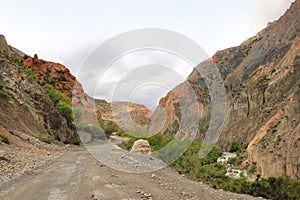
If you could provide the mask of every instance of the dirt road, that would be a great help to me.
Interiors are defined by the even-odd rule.
[[[135,174],[118,171],[107,167],[101,164],[96,160],[85,150],[74,150],[61,157],[42,169],[36,171],[32,175],[24,176],[0,188],[0,199],[5,200],[62,200],[107,199],[111,200],[118,199],[207,199],[218,199],[222,200],[231,199],[257,199],[246,195],[241,195],[229,193],[219,190],[214,190],[207,185],[191,181],[183,177],[171,169],[167,168],[151,173]]]

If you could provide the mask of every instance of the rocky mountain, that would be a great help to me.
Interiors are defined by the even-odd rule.
[[[19,52],[9,48],[6,42],[5,37],[1,35],[0,38],[1,44],[0,48],[1,52],[0,57],[0,83],[1,87],[0,122],[1,127],[7,135],[9,133],[15,135],[28,135],[35,136],[39,134],[44,134],[52,136],[55,139],[64,142],[69,142],[74,133],[74,131],[69,128],[66,121],[57,110],[43,88],[42,88],[34,81],[30,75],[23,70],[17,64],[20,59]]]
[[[253,167],[257,173],[263,177],[278,176],[285,173],[295,179],[300,179],[300,127],[299,123],[300,113],[300,0],[296,0],[281,18],[276,21],[268,24],[266,28],[253,37],[245,41],[239,46],[219,51],[209,60],[200,64],[197,68],[205,67],[211,62],[216,64],[224,80],[226,91],[227,105],[225,126],[216,145],[224,150],[229,150],[230,146],[233,141],[247,146],[248,160],[243,161],[245,165]],[[161,131],[165,134],[177,134],[181,118],[181,108],[178,100],[188,95],[189,91],[187,85],[191,85],[196,95],[200,110],[198,138],[203,139],[209,124],[211,108],[210,94],[201,74],[195,69],[185,82],[176,87],[160,100],[159,107],[163,108],[155,111],[153,119],[164,111],[166,120]],[[190,107],[188,111],[192,112],[196,108]]]
[[[80,113],[85,113],[81,125],[85,126],[89,126],[95,114],[104,129],[109,121],[115,121],[115,115],[122,119],[124,114],[129,113],[135,124],[139,126],[145,125],[151,115],[151,111],[142,105],[132,103],[122,102],[110,103],[103,100],[94,99],[85,94],[81,85],[71,73],[68,68],[61,64],[43,60],[38,58],[39,57],[35,54],[33,58],[27,55],[13,47],[7,45],[5,40],[0,44],[3,46],[2,50],[10,59],[11,63],[21,70],[21,72],[29,75],[28,80],[32,79],[30,82],[35,85],[39,85],[40,90],[44,90],[48,91],[51,100],[55,107],[60,108],[61,104],[67,108],[58,113],[67,119],[68,130],[72,132],[72,140],[78,141],[78,137],[75,132],[76,131],[72,114],[72,106],[75,107],[75,116],[80,110]],[[50,135],[55,136],[55,139],[64,142],[69,142],[71,138],[59,136],[56,134],[51,133]],[[60,92],[64,101],[59,101],[57,96]],[[29,88],[28,93],[33,92]],[[114,110],[112,112],[112,104],[113,106]],[[60,120],[60,118],[56,118],[56,120]],[[68,105],[63,105],[64,102]]]
[[[91,98],[86,95],[80,83],[76,79],[64,65],[43,60],[39,59],[37,55],[34,55],[34,57],[27,56],[22,63],[26,68],[33,71],[36,78],[37,83],[41,85],[49,84],[62,93],[66,97],[72,99],[73,106],[76,105],[75,107],[80,107],[87,116],[91,113],[96,112],[97,116],[100,122],[104,129],[109,121],[116,121],[115,118],[117,116],[123,120],[122,124],[126,123],[125,117],[124,119],[123,115],[129,112],[131,117],[135,123],[139,126],[145,125],[151,115],[151,111],[145,107],[145,106],[128,102],[122,102],[110,103],[104,100],[100,100]],[[90,123],[89,120],[86,120],[86,125]],[[112,112],[112,104],[114,109]]]
[[[75,135],[75,131],[69,128],[66,120],[57,109],[44,89],[36,83],[31,73],[20,66],[21,61],[25,55],[21,52],[12,47],[8,46],[4,36],[0,34],[0,184],[7,181],[28,173],[32,170],[42,166],[46,164],[64,151],[63,145],[54,145],[60,141],[64,143],[72,143]]]
[[[140,126],[144,126],[148,121],[152,113],[148,108],[143,105],[129,102],[118,102],[110,103],[104,100],[95,100],[95,106],[101,116],[102,117],[99,117],[103,122],[116,121],[115,116],[123,120],[121,121],[120,119],[120,126],[125,126],[127,118],[122,116],[127,114],[128,112],[130,115],[130,117],[136,125]]]
[[[74,116],[84,113],[88,116],[97,116],[96,123],[100,123],[104,129],[110,121],[115,121],[112,109],[112,104],[105,101],[91,98],[85,94],[81,85],[64,65],[39,59],[37,55],[31,57],[13,47],[8,45],[4,36],[0,34],[0,169],[0,184],[19,175],[21,175],[46,163],[65,150],[61,145],[54,145],[65,143],[79,144],[80,142],[74,122]],[[145,124],[152,113],[144,106],[132,103],[119,102],[114,104],[114,114],[121,115],[129,112],[131,117],[136,124],[140,126]],[[86,117],[81,123],[88,127],[82,127],[86,132],[95,118]],[[102,130],[97,130],[97,134]]]
[[[88,101],[84,93],[82,86],[77,81],[77,84],[74,84],[76,80],[75,76],[73,76],[70,72],[68,68],[61,64],[43,60],[38,58],[39,57],[35,54],[33,58],[29,56],[26,56],[22,63],[26,68],[31,70],[34,72],[36,79],[37,83],[43,86],[43,85],[48,84],[47,83],[51,85],[57,90],[62,91],[63,95],[69,98],[72,98],[72,91],[73,89],[77,91],[79,95],[80,101],[85,102],[83,101]],[[73,87],[75,86],[76,88]]]

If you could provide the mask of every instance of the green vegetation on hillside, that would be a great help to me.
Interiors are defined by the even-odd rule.
[[[38,133],[36,137],[39,141],[44,142],[50,144],[53,142],[53,138],[49,135],[40,133],[39,134]]]
[[[3,143],[10,144],[9,139],[7,137],[0,134],[0,141]]]
[[[30,79],[35,81],[36,79],[34,72],[32,70],[28,69],[24,66],[21,66],[21,69],[26,73],[29,75]]]
[[[30,78],[30,79],[35,81],[36,79],[34,72],[30,69],[29,69],[24,66],[22,66],[22,62],[21,58],[18,57],[14,55],[12,55],[12,59],[15,65],[20,67],[20,69],[26,73]],[[26,57],[25,55],[24,57]]]
[[[104,131],[107,136],[111,135],[113,132],[117,132],[121,134],[122,131],[120,129],[115,122],[111,121],[110,120],[104,128]]]
[[[277,178],[271,177],[267,179],[260,179],[259,175],[256,181],[252,182],[248,181],[246,177],[236,179],[226,176],[227,171],[225,166],[217,162],[217,158],[221,156],[222,152],[215,148],[204,158],[200,159],[199,156],[199,150],[201,146],[201,142],[194,141],[185,153],[178,159],[169,166],[174,168],[181,173],[186,175],[188,178],[210,184],[217,189],[223,189],[231,192],[249,194],[253,196],[258,196],[270,199],[300,199],[300,181],[292,180],[287,176],[283,175]],[[231,149],[238,151],[234,142]]]
[[[67,124],[69,128],[74,128],[72,112],[72,109],[70,105],[70,100],[68,97],[64,97],[62,93],[49,84],[45,84],[43,87],[47,93],[53,103],[62,116],[67,120]]]
[[[12,61],[13,61],[15,65],[20,66],[21,66],[21,59],[18,57],[14,55],[12,55]]]

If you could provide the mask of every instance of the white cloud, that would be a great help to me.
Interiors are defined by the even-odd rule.
[[[191,72],[194,67],[181,58],[173,54],[159,50],[142,50],[131,52],[119,58],[104,70],[98,80],[94,80],[93,77],[97,77],[97,67],[92,67],[92,63],[89,63],[92,70],[80,74],[80,80],[91,96],[98,98],[103,98],[109,101],[130,101],[144,104],[151,107],[158,103],[159,99],[178,84],[184,81]],[[97,62],[95,59],[95,66],[97,66]],[[95,86],[96,82],[96,89],[94,92]]]
[[[158,0],[146,1],[135,0],[129,1],[96,1],[92,0],[80,1],[72,1],[72,8],[69,1],[62,1],[54,0],[41,3],[36,0],[30,0],[22,2],[6,1],[1,3],[0,19],[1,34],[6,35],[7,41],[13,46],[31,55],[37,53],[43,59],[62,62],[69,68],[73,74],[77,75],[84,61],[94,49],[108,39],[123,32],[146,27],[168,29],[185,35],[201,45],[212,56],[216,51],[239,44],[265,27],[268,21],[272,21],[280,17],[285,11],[293,0],[230,0],[226,1],[220,0],[205,1],[188,0],[184,1],[176,0],[168,0],[162,1]],[[100,98],[111,98],[114,85],[129,72],[139,66],[151,64],[169,66],[171,70],[178,73],[182,78],[178,78],[175,83],[179,83],[192,71],[185,62],[178,57],[160,52],[147,52],[147,54],[132,53],[123,57],[106,72],[98,91],[92,90],[97,83],[97,67],[101,67],[101,61],[94,60],[90,63],[96,67],[84,73],[79,78],[88,94],[94,94]],[[155,99],[165,94],[164,89],[159,90],[156,85],[152,89],[147,86],[147,90],[152,91],[147,93],[145,89],[140,91],[133,100],[151,102],[149,96]],[[146,70],[141,77],[152,79],[156,77],[156,81],[164,79],[170,81],[168,87],[177,85],[168,77],[168,73],[159,75]],[[108,55],[103,56],[109,57],[109,52],[104,52]],[[134,84],[131,80],[129,84]]]

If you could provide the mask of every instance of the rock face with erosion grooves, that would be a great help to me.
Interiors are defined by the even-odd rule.
[[[149,142],[146,140],[140,139],[136,141],[135,141],[130,152],[133,153],[151,154],[151,148]]]

